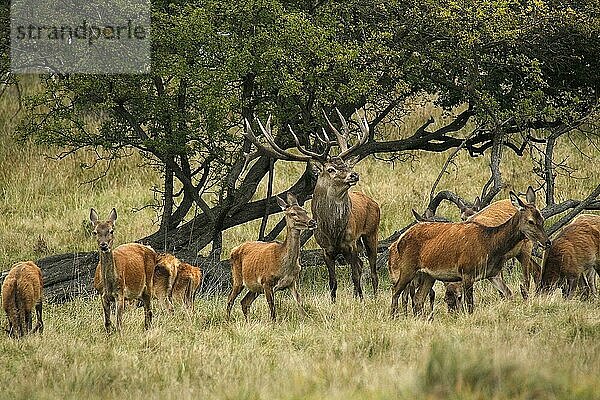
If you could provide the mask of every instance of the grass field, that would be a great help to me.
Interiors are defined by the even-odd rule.
[[[225,297],[199,297],[194,315],[179,309],[174,316],[157,310],[154,327],[144,333],[142,310],[127,311],[122,335],[105,336],[99,300],[79,300],[63,305],[44,305],[45,334],[15,341],[0,335],[0,399],[124,398],[175,399],[202,398],[250,399],[275,398],[306,398],[555,399],[600,399],[600,301],[564,301],[558,293],[524,302],[519,298],[502,301],[487,282],[476,284],[474,315],[449,315],[444,308],[440,286],[432,322],[405,316],[393,321],[388,317],[390,296],[388,274],[383,270],[382,290],[376,299],[367,288],[364,304],[352,299],[348,268],[340,268],[338,304],[330,304],[324,268],[303,271],[301,286],[309,316],[301,316],[288,293],[277,293],[278,323],[270,324],[264,296],[254,304],[249,324],[244,321],[237,303],[232,321],[225,321]],[[153,210],[131,211],[153,201],[151,186],[159,183],[159,174],[146,167],[138,154],[116,162],[104,178],[92,184],[81,184],[98,175],[103,169],[85,170],[81,165],[93,162],[94,153],[81,152],[60,162],[49,158],[60,151],[14,141],[12,116],[18,110],[12,98],[5,96],[0,99],[0,271],[9,268],[13,262],[69,251],[92,251],[96,246],[85,231],[90,206],[104,215],[114,206],[119,210],[117,243],[135,240],[153,232]],[[385,237],[411,220],[410,208],[424,209],[430,188],[448,154],[415,154],[412,162],[389,164],[366,159],[357,166],[362,178],[358,188],[378,201],[382,210],[381,237]],[[557,179],[558,200],[583,197],[599,183],[600,155],[596,147],[580,136],[572,140],[587,156],[575,151],[573,143],[562,141],[556,158],[567,158],[582,179]],[[438,188],[453,190],[472,200],[488,177],[486,157],[472,159],[461,153]],[[509,189],[524,191],[527,185],[536,183],[531,155],[519,159],[506,152],[502,173],[507,186],[498,198],[505,198]],[[255,221],[225,233],[225,251],[256,236],[259,222]],[[279,164],[275,190],[282,190],[302,172],[299,165]],[[424,107],[407,121],[406,131],[432,113],[439,117],[435,110]],[[517,292],[518,266],[508,277],[508,284]],[[444,206],[440,212],[456,219],[458,211]]]

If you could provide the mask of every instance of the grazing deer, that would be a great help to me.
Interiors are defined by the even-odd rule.
[[[527,203],[523,202],[516,194],[510,191],[510,199],[518,210],[508,221],[496,227],[490,227],[471,221],[456,223],[420,223],[411,227],[395,242],[390,247],[389,270],[393,286],[391,309],[392,316],[396,316],[399,297],[418,272],[425,272],[424,281],[416,293],[414,314],[421,314],[425,297],[433,285],[436,279],[448,282],[462,281],[464,295],[469,313],[473,311],[473,285],[475,281],[497,275],[502,267],[505,255],[525,237],[549,246],[550,242],[543,226],[544,219],[535,205],[535,193],[530,186],[527,192]]]
[[[181,262],[178,258],[171,254],[165,253],[160,253],[157,258],[157,263],[154,270],[153,281],[153,297],[155,298],[165,305],[172,313],[174,310],[172,298],[173,297],[174,285],[181,263]]]
[[[274,292],[285,289],[289,287],[298,305],[302,309],[300,296],[297,289],[300,270],[299,258],[300,254],[300,231],[316,229],[316,221],[310,218],[307,212],[301,207],[293,194],[287,193],[287,202],[276,196],[278,204],[284,210],[287,230],[286,237],[283,243],[277,242],[245,242],[231,251],[232,285],[232,290],[229,296],[227,306],[227,316],[230,317],[232,307],[235,300],[245,286],[249,291],[241,301],[242,311],[247,321],[250,306],[260,293],[264,293],[270,309],[271,320],[275,321],[276,317],[274,301]]]
[[[364,118],[359,125],[361,132],[358,143],[348,148],[349,125],[337,109],[342,125],[343,134],[338,131],[325,115],[326,120],[336,137],[340,152],[337,156],[328,156],[331,143],[323,129],[325,150],[322,154],[318,154],[303,147],[290,127],[298,149],[302,155],[294,154],[281,149],[276,144],[270,129],[270,116],[265,128],[258,120],[259,125],[271,148],[263,146],[252,132],[250,125],[246,120],[247,129],[244,134],[250,141],[272,157],[292,161],[310,161],[314,171],[318,176],[312,200],[311,211],[317,222],[315,238],[320,247],[324,249],[324,258],[328,270],[331,299],[335,303],[337,288],[335,265],[336,257],[341,254],[350,265],[354,289],[354,295],[362,299],[363,293],[360,281],[363,263],[358,254],[363,246],[369,260],[371,284],[376,295],[378,287],[378,277],[376,268],[378,237],[378,229],[380,218],[380,208],[376,202],[364,194],[348,190],[359,181],[359,174],[352,169],[356,159],[348,158],[356,149],[366,142],[369,135],[369,126]]]
[[[19,338],[31,332],[43,332],[42,307],[42,298],[43,282],[42,273],[39,267],[31,261],[16,263],[6,276],[2,285],[2,303],[8,319],[8,334],[13,337]],[[37,321],[35,326],[32,330],[32,311],[35,305],[35,308]]]
[[[513,216],[517,211],[516,207],[508,199],[495,202],[482,209],[479,197],[475,200],[474,206],[470,208],[465,206],[461,207],[461,217],[464,220],[473,221],[483,225],[492,227],[497,226],[505,222]],[[506,261],[516,257],[522,267],[523,273],[522,282],[520,285],[520,289],[523,299],[527,299],[529,294],[530,281],[532,276],[535,283],[539,282],[539,278],[541,273],[541,267],[532,257],[533,243],[526,238],[517,244],[506,256]],[[497,289],[501,293],[502,297],[508,298],[512,297],[512,292],[505,283],[500,275],[491,282]]]
[[[540,284],[537,292],[547,292],[556,287],[561,280],[565,279],[567,284],[563,286],[563,296],[571,300],[578,282],[592,280],[588,285],[592,291],[595,286],[595,276],[594,269],[600,275],[600,216],[589,214],[583,214],[574,220],[562,230],[553,242],[551,247],[545,251]]]
[[[97,212],[92,208],[90,212],[90,219],[99,249],[99,262],[95,273],[94,286],[100,292],[104,313],[104,324],[107,332],[112,331],[111,316],[112,305],[116,302],[116,329],[120,332],[125,300],[141,299],[145,313],[145,330],[150,328],[152,319],[151,302],[154,270],[157,263],[157,254],[152,248],[136,243],[123,244],[113,250],[114,231],[117,214],[114,207],[106,221],[99,221]]]
[[[178,268],[177,276],[174,283],[173,290],[173,300],[181,302],[194,310],[194,300],[202,281],[202,272],[200,268],[184,262],[181,262]]]

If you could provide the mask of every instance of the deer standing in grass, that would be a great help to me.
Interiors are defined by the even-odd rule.
[[[516,207],[508,199],[495,202],[482,209],[479,197],[477,197],[472,208],[466,207],[461,207],[461,218],[464,220],[473,221],[489,227],[495,227],[505,222],[513,216],[517,211]],[[530,282],[532,276],[535,283],[539,282],[541,271],[540,265],[532,258],[533,243],[530,239],[525,238],[514,247],[505,257],[506,262],[514,257],[520,262],[523,272],[522,282],[520,285],[520,289],[523,299],[527,299],[529,294]],[[504,298],[508,298],[512,297],[512,292],[505,283],[501,275],[491,281]]]
[[[474,307],[473,294],[473,286],[475,281],[497,275],[503,265],[505,255],[526,237],[533,241],[538,241],[547,247],[551,244],[543,227],[544,220],[535,204],[535,193],[530,186],[527,192],[527,203],[523,202],[516,194],[510,191],[510,198],[517,211],[508,221],[496,227],[490,227],[471,221],[456,223],[420,223],[410,228],[396,241],[389,248],[390,254],[388,264],[391,279],[393,284],[391,310],[392,317],[397,314],[398,300],[405,288],[418,272],[425,272],[424,281],[416,293],[414,312],[417,316],[421,313],[424,301],[436,279],[447,282],[462,281],[464,295],[467,305],[467,310],[471,313]]]
[[[43,332],[42,307],[42,296],[43,282],[42,273],[39,267],[31,261],[17,263],[13,266],[5,278],[2,285],[2,303],[8,319],[8,334],[13,337],[19,338],[31,332]],[[35,326],[32,330],[32,311],[35,306],[37,322]]]
[[[315,232],[315,239],[324,252],[324,257],[328,272],[330,292],[332,303],[336,301],[337,285],[335,263],[337,256],[341,254],[350,265],[355,297],[362,299],[363,293],[360,280],[363,264],[359,254],[363,246],[369,260],[371,284],[376,295],[378,287],[378,277],[376,268],[380,209],[376,202],[364,194],[348,190],[359,181],[359,174],[352,169],[357,159],[349,158],[369,137],[369,126],[364,118],[359,122],[360,132],[358,142],[348,148],[350,131],[348,123],[337,109],[343,132],[337,130],[325,115],[327,121],[336,138],[340,153],[336,156],[330,156],[329,151],[332,143],[323,129],[324,140],[316,135],[325,145],[325,151],[319,154],[303,147],[294,132],[290,129],[301,155],[293,154],[278,147],[270,130],[270,116],[265,127],[258,121],[260,127],[270,146],[269,148],[261,144],[251,130],[250,125],[246,120],[247,129],[245,135],[249,140],[271,157],[291,161],[309,161],[318,176],[312,200],[311,210],[318,223]]]
[[[171,254],[165,253],[160,253],[157,258],[157,263],[154,270],[153,281],[153,297],[155,298],[172,312],[174,311],[173,300],[173,294],[175,281],[178,274],[181,262],[178,258]]]
[[[302,310],[301,300],[298,290],[298,280],[301,266],[299,262],[300,250],[300,235],[302,231],[316,228],[316,223],[298,203],[294,194],[288,193],[287,202],[276,196],[278,204],[284,210],[287,232],[284,242],[245,242],[231,251],[232,285],[232,290],[228,298],[227,309],[227,315],[229,319],[234,302],[245,286],[249,290],[240,302],[245,319],[248,320],[248,313],[251,305],[260,294],[264,293],[269,306],[271,319],[275,322],[276,318],[274,299],[274,292],[285,289],[290,288],[295,300]]]
[[[113,208],[107,220],[99,221],[97,212],[92,208],[90,212],[90,219],[99,249],[99,262],[95,273],[94,286],[100,292],[104,314],[104,324],[107,332],[111,332],[112,328],[111,317],[113,306],[116,302],[116,329],[120,332],[125,301],[139,299],[143,302],[145,314],[144,329],[150,329],[152,319],[151,302],[154,270],[157,263],[157,254],[152,248],[136,243],[123,244],[113,250],[114,232],[117,211]]]
[[[175,301],[183,302],[188,307],[194,309],[194,300],[202,282],[202,272],[200,268],[181,261],[178,268],[177,275],[174,283],[172,296]]]
[[[595,292],[595,271],[600,275],[600,216],[591,214],[582,214],[565,227],[553,242],[551,247],[545,252],[542,270],[542,275],[538,292],[547,292],[556,287],[559,282],[564,279],[567,283],[563,287],[563,296],[568,299],[572,298],[578,283],[587,282],[590,292]]]

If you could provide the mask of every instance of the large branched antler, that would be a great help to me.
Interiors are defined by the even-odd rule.
[[[336,137],[340,150],[338,157],[343,159],[365,143],[369,136],[369,126],[364,115],[362,118],[358,117],[358,125],[361,132],[357,133],[358,141],[350,147],[348,147],[348,142],[350,135],[350,131],[348,123],[339,110],[340,109],[335,108],[341,123],[343,133],[340,133],[338,129],[333,125],[324,110],[323,114],[331,130],[332,130]],[[358,110],[356,110],[356,114],[358,114]]]
[[[265,125],[257,118],[255,118],[269,146],[263,145],[258,139],[254,133],[248,120],[245,118],[246,129],[242,134],[261,151],[270,157],[275,159],[279,159],[289,161],[301,161],[305,162],[314,158],[314,157],[303,152],[303,155],[294,154],[280,148],[276,143],[271,131],[271,116],[269,116]],[[293,138],[297,141],[297,137]]]

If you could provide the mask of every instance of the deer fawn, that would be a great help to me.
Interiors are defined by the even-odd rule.
[[[286,237],[283,243],[275,242],[245,242],[231,251],[231,262],[233,287],[228,299],[227,308],[227,316],[230,317],[232,307],[235,300],[245,286],[249,290],[241,301],[242,311],[247,321],[250,306],[260,293],[264,293],[270,309],[271,320],[275,321],[276,317],[274,301],[274,291],[290,288],[298,306],[302,309],[300,296],[297,289],[300,266],[299,260],[300,252],[300,231],[316,228],[316,223],[298,203],[294,194],[288,193],[287,202],[277,196],[277,202],[284,212],[287,230]]]
[[[543,226],[543,218],[535,205],[535,194],[531,186],[527,192],[527,203],[523,202],[515,193],[510,193],[511,200],[517,211],[508,221],[496,227],[488,227],[473,221],[457,223],[420,223],[411,227],[395,242],[390,246],[389,271],[393,286],[391,309],[392,316],[396,316],[399,297],[417,272],[425,272],[424,281],[416,293],[414,313],[421,314],[424,301],[436,279],[448,282],[462,281],[464,295],[469,313],[473,311],[473,285],[475,281],[497,275],[503,264],[505,255],[525,237],[549,246],[550,242]]]
[[[42,273],[39,267],[31,261],[16,263],[6,276],[2,285],[2,303],[8,319],[8,334],[13,337],[19,338],[31,332],[43,332],[42,307],[42,296],[43,282]],[[37,322],[35,326],[32,330],[32,311],[35,306]]]
[[[116,302],[116,329],[120,332],[125,300],[141,299],[145,313],[145,329],[150,329],[152,318],[151,304],[153,277],[155,267],[157,263],[157,254],[152,248],[136,243],[123,244],[113,250],[114,231],[117,214],[114,207],[106,221],[99,221],[97,212],[92,208],[90,212],[90,218],[99,248],[99,263],[97,267],[94,282],[95,289],[100,292],[104,313],[104,324],[107,332],[112,331],[111,316],[112,305]]]
[[[252,132],[248,120],[245,136],[253,143],[271,157],[286,160],[311,162],[313,169],[318,176],[312,200],[311,211],[317,222],[315,238],[320,247],[324,249],[324,258],[328,270],[331,299],[335,303],[337,288],[335,265],[336,257],[341,254],[350,265],[354,289],[354,295],[362,299],[363,293],[360,281],[363,263],[358,254],[363,246],[369,260],[371,284],[376,295],[378,287],[378,277],[376,268],[378,237],[378,228],[380,220],[380,209],[377,203],[362,193],[348,191],[359,181],[359,174],[352,169],[356,159],[350,159],[351,154],[367,141],[369,134],[368,123],[363,119],[359,125],[361,132],[358,143],[348,148],[349,125],[337,109],[343,130],[343,134],[338,131],[325,115],[326,120],[336,137],[340,152],[337,156],[330,156],[329,151],[332,143],[323,129],[325,140],[316,135],[325,144],[325,151],[319,154],[305,148],[290,128],[298,149],[302,155],[294,154],[281,149],[276,144],[270,128],[270,116],[265,127],[258,121],[260,128],[271,147],[263,146]]]
[[[479,223],[483,225],[492,227],[497,226],[511,218],[516,213],[516,209],[510,200],[501,200],[493,203],[482,209],[479,197],[477,197],[472,208],[465,207],[461,207],[461,218]],[[506,256],[506,261],[515,258],[520,262],[523,272],[523,277],[520,289],[523,299],[527,299],[529,294],[530,281],[532,276],[535,283],[539,282],[541,271],[541,266],[532,258],[533,242],[526,238],[514,247]],[[505,283],[500,274],[496,279],[492,282],[502,296],[508,298],[512,297],[512,292]]]
[[[174,310],[172,296],[173,298],[174,285],[181,263],[181,261],[172,254],[162,253],[157,256],[157,263],[154,270],[153,281],[153,297],[155,298],[165,305],[169,311],[173,312]]]
[[[554,288],[561,280],[565,279],[567,284],[563,286],[563,296],[568,299],[572,298],[577,284],[587,282],[591,293],[595,292],[595,276],[594,269],[600,275],[600,215],[582,214],[563,229],[553,242],[551,247],[545,251],[540,284],[537,292],[547,292]]]
[[[181,261],[179,266],[173,288],[173,299],[176,301],[182,302],[188,307],[194,309],[194,300],[202,282],[202,272],[200,268]]]

